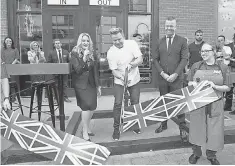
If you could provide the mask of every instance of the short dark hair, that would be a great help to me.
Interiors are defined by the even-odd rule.
[[[221,37],[224,38],[225,41],[225,36],[223,35],[219,35],[217,38]]]
[[[138,36],[142,37],[139,33],[135,33],[134,35],[133,33],[133,37],[137,37]]]
[[[165,19],[169,21],[175,20],[177,19],[173,16],[170,16]]]
[[[55,41],[60,41],[61,42],[59,38],[55,38],[54,40],[53,38],[53,43],[55,43]]]
[[[196,31],[195,30],[195,35],[198,33],[202,33],[204,32],[200,29]]]
[[[116,28],[115,26],[113,29],[112,27],[109,31],[110,35],[115,35],[119,33],[123,34],[123,29],[119,27]]]
[[[11,48],[14,49],[15,49],[14,42],[12,38],[8,36],[6,37],[5,38],[3,43],[4,49],[7,49],[6,42],[5,44],[6,39],[9,39],[7,38],[11,39],[12,43]]]

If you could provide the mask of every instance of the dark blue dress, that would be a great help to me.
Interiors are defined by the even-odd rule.
[[[83,55],[80,55],[76,52],[72,51],[70,63],[72,68],[72,81],[76,96],[77,101],[77,105],[84,111],[90,110],[92,111],[96,109],[97,107],[97,97],[98,77],[98,73],[97,66],[95,61],[91,61],[89,65],[82,60]]]

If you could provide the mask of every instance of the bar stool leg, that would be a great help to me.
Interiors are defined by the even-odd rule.
[[[56,84],[51,85],[53,86],[53,90],[55,95],[55,99],[56,99],[58,106],[59,104],[59,99],[58,92]]]
[[[34,100],[35,88],[33,84],[31,91],[31,96],[30,109],[29,117],[30,119],[33,112],[33,102]]]
[[[37,96],[38,110],[38,118],[39,122],[41,118],[41,114],[42,100],[42,94],[43,86],[41,85],[40,84],[37,88]]]
[[[15,85],[15,89],[16,95],[19,105],[19,106],[21,110],[22,115],[24,115],[21,102],[20,96],[17,85]]]
[[[12,95],[11,97],[12,91],[12,87],[10,85],[10,97],[9,98],[11,109],[12,111]]]
[[[48,85],[47,88],[47,92],[49,105],[51,116],[52,123],[54,128],[55,128],[55,120],[54,107],[53,98],[53,94],[52,89],[50,85]]]

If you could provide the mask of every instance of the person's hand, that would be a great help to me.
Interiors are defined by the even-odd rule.
[[[39,63],[44,63],[45,61],[45,59],[41,58],[39,59]]]
[[[90,53],[88,49],[87,48],[84,52],[83,60],[85,63],[88,59],[88,56]]]
[[[170,75],[167,79],[168,82],[174,82],[178,76],[178,74],[176,73],[174,73]]]
[[[214,82],[210,81],[208,81],[208,84],[214,89],[216,89],[216,84],[215,86]]]
[[[97,88],[97,92],[98,96],[101,96],[101,86],[98,86]]]
[[[130,72],[130,70],[134,67],[130,64],[127,65],[128,72]]]
[[[4,110],[7,110],[11,108],[10,103],[8,98],[6,98],[3,103]]]
[[[169,75],[163,72],[160,74],[166,81],[169,77]]]
[[[190,86],[196,87],[198,83],[195,81],[191,81],[187,84]]]
[[[185,68],[185,73],[188,74],[190,70],[188,67],[186,70]]]

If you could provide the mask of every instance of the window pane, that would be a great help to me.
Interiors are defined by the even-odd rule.
[[[134,12],[151,12],[151,0],[129,0],[129,11]]]
[[[17,0],[18,4],[18,10],[29,11],[41,10],[41,0]]]
[[[96,33],[96,53],[98,57],[99,63],[99,78],[101,87],[105,88],[109,87],[113,87],[113,76],[111,70],[109,70],[109,67],[107,59],[107,52],[110,47],[112,44],[112,42],[109,33],[110,28],[115,27],[116,27],[116,21],[117,23],[116,17],[106,16],[102,16],[101,18],[97,18]]]
[[[128,18],[128,38],[131,39],[136,40],[140,47],[141,51],[142,52],[144,56],[143,55],[144,60],[143,65],[139,66],[140,68],[149,69],[151,68],[150,56],[151,57],[150,53],[151,47],[150,49],[151,43],[151,21],[151,15],[129,15]],[[134,39],[133,34],[135,34],[137,33],[141,35],[141,37],[140,39],[136,37]]]
[[[22,63],[28,63],[27,52],[28,49],[29,51],[30,44],[32,41],[36,41],[39,42],[41,48],[43,47],[42,44],[42,16],[40,15],[35,15],[28,14],[24,15],[20,15],[18,16],[19,30],[19,42],[20,46],[21,56]]]
[[[74,38],[75,34],[74,21],[74,16],[72,15],[52,15],[52,39],[56,39],[56,38],[60,39],[60,40],[62,44],[62,48],[70,52],[71,52],[77,41]],[[71,88],[72,88],[72,77],[73,76],[69,75],[68,82],[68,87]]]
[[[141,83],[151,83],[151,79],[148,77],[150,77],[152,72],[151,67],[152,69],[151,62],[151,15],[129,15],[128,18],[128,38],[131,39],[135,40],[138,44],[143,55],[143,64],[139,66],[141,78]],[[139,34],[142,36],[133,37],[133,34]]]
[[[56,38],[60,39],[63,46],[66,46],[66,49],[69,51],[71,51],[72,47],[73,44],[74,46],[74,36],[75,36],[73,20],[74,20],[73,15],[53,15],[52,18],[52,39],[56,39]]]

